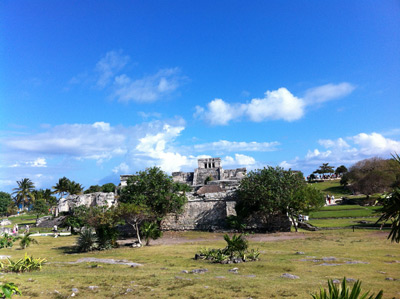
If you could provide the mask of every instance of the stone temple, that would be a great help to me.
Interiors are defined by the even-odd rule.
[[[221,165],[221,158],[205,158],[201,159],[198,159],[198,168],[193,171],[195,172],[173,172],[172,175],[174,181],[185,183],[192,186],[197,186],[204,185],[213,181],[217,181],[221,182],[225,181],[228,183],[236,182],[236,183],[246,176],[246,168],[240,168],[234,169],[224,170]]]

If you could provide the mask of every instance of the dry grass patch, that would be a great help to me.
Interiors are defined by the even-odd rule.
[[[76,296],[82,298],[247,298],[311,298],[310,293],[314,293],[322,286],[326,287],[327,279],[340,279],[344,276],[362,280],[364,289],[375,291],[384,290],[384,298],[400,298],[400,280],[394,281],[385,280],[386,277],[400,279],[400,265],[393,261],[400,261],[399,245],[386,241],[386,233],[362,231],[341,230],[305,233],[305,238],[273,242],[257,241],[250,241],[250,247],[257,248],[262,252],[260,261],[247,263],[225,265],[193,260],[194,254],[202,247],[224,247],[225,243],[221,234],[205,233],[180,233],[181,237],[197,241],[177,244],[150,246],[138,249],[123,247],[113,250],[79,254],[74,253],[69,249],[75,244],[75,237],[38,237],[39,245],[22,250],[16,248],[2,249],[0,254],[18,258],[23,257],[26,251],[35,257],[45,257],[49,262],[42,271],[20,274],[5,274],[0,277],[2,282],[15,282],[23,293],[22,298],[66,298],[73,293],[72,288],[78,288]],[[99,263],[90,263],[68,264],[84,257],[122,259],[142,264],[144,266],[134,268],[124,265],[115,265]],[[325,261],[301,261],[312,257],[316,260],[334,256],[336,260],[325,262],[341,264],[334,266],[321,266]],[[199,268],[208,268],[204,274],[182,273],[183,269],[189,271]],[[295,274],[301,278],[292,280],[279,277],[284,273]],[[238,274],[227,271],[234,267],[239,267]],[[360,261],[368,264],[348,264],[347,261]],[[304,255],[296,255],[295,252],[304,252]],[[197,239],[204,239],[203,243]]]

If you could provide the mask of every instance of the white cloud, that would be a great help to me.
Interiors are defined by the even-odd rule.
[[[27,153],[33,153],[55,155],[63,155],[70,156],[82,159],[107,159],[114,155],[120,155],[125,153],[126,149],[124,145],[125,135],[116,128],[111,128],[108,123],[101,122],[97,122],[93,124],[67,124],[53,127],[46,132],[34,135],[11,138],[3,142],[11,149]],[[42,167],[46,164],[44,160],[38,159],[31,166]]]
[[[325,148],[309,150],[304,158],[305,159],[296,159],[292,161],[283,161],[281,165],[288,164],[293,168],[308,169],[310,172],[314,170],[323,163],[329,163],[336,167],[343,164],[349,166],[361,160],[372,157],[377,156],[384,158],[390,158],[390,155],[396,152],[400,154],[400,141],[387,138],[381,134],[375,132],[370,134],[362,133],[350,137],[345,138],[339,138],[335,140],[327,139],[319,140],[318,143]]]
[[[316,103],[320,103],[350,94],[356,88],[348,83],[341,83],[336,85],[332,84],[325,85],[311,89],[306,92],[306,98],[300,98],[293,95],[290,91],[283,87],[273,91],[266,91],[264,98],[254,98],[248,103],[235,103],[231,104],[226,102],[221,99],[216,99],[208,103],[206,109],[200,106],[196,106],[196,112],[194,116],[204,120],[212,125],[226,125],[233,120],[238,120],[246,116],[250,121],[257,122],[272,120],[294,121],[304,117],[306,106]]]
[[[392,139],[386,138],[380,134],[374,132],[370,134],[361,133],[351,138],[354,143],[359,146],[361,153],[365,155],[387,155],[395,152],[400,153],[400,142]]]
[[[305,93],[304,99],[307,105],[317,103],[321,103],[342,97],[349,95],[350,93],[354,91],[355,87],[354,85],[345,82],[338,84],[328,84],[313,88],[307,90]]]
[[[123,69],[128,62],[130,58],[126,55],[122,55],[122,51],[109,51],[96,65],[96,71],[98,75],[97,85],[102,88],[109,84],[111,80],[119,71]]]
[[[272,91],[267,91],[264,98],[260,99],[252,99],[250,103],[247,106],[246,113],[251,120],[256,122],[260,122],[266,120],[273,120],[282,119],[288,121],[292,121],[300,119],[304,113],[304,104],[302,100],[294,96],[285,88],[279,88],[278,90]]]
[[[134,101],[137,102],[153,102],[175,91],[182,83],[184,79],[180,74],[180,70],[177,68],[171,68],[169,69],[163,69],[157,72],[156,74],[139,79],[134,80],[125,74],[119,76],[115,78],[114,85],[115,90],[114,95],[119,101],[124,102]]]
[[[226,152],[239,151],[251,151],[264,152],[275,151],[277,146],[281,144],[275,141],[273,142],[239,142],[223,140],[214,142],[194,145],[194,149],[197,151],[222,151]]]
[[[239,117],[243,114],[244,110],[242,106],[238,105],[231,105],[225,102],[221,99],[216,99],[207,104],[208,111],[205,111],[201,106],[196,106],[196,111],[195,116],[202,118],[212,125],[227,125],[231,120]]]
[[[226,156],[221,162],[223,166],[234,167],[251,167],[251,166],[256,164],[256,160],[253,157],[241,154],[235,154],[235,156],[234,158],[230,156]]]
[[[31,162],[30,165],[33,167],[47,167],[47,163],[45,159],[46,158],[37,158],[37,159]]]
[[[130,167],[124,162],[122,162],[122,163],[115,167],[112,171],[115,173],[121,173],[128,174],[130,171]]]

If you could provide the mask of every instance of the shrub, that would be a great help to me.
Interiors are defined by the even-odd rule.
[[[228,235],[224,235],[224,238],[227,243],[227,247],[220,249],[211,249],[203,248],[195,255],[195,259],[204,259],[209,260],[216,263],[236,263],[250,261],[254,261],[258,260],[260,253],[258,250],[254,250],[248,251],[248,241],[245,239],[243,234],[238,235],[233,235],[231,239]]]
[[[24,237],[21,238],[20,245],[21,249],[24,249],[30,246],[31,242],[33,244],[38,244],[38,241],[33,238],[30,237],[31,233],[26,234]]]
[[[313,299],[381,299],[383,295],[382,289],[374,298],[374,293],[368,297],[369,292],[365,293],[361,296],[361,282],[358,280],[354,285],[352,289],[348,288],[346,285],[346,278],[344,278],[341,284],[334,284],[332,280],[328,280],[328,291],[321,288],[320,293],[311,295]]]
[[[2,296],[4,298],[10,298],[15,294],[22,295],[21,291],[19,291],[18,287],[13,283],[6,283],[0,286],[0,296]]]
[[[234,234],[230,239],[229,235],[225,234],[223,239],[227,242],[227,246],[224,251],[228,254],[232,255],[236,252],[246,251],[248,247],[248,242],[245,238],[243,234],[238,235]]]
[[[9,263],[9,264],[5,270],[12,272],[20,273],[24,272],[28,272],[36,270],[41,270],[42,266],[46,261],[46,259],[37,258],[33,258],[33,256],[29,257],[26,252],[24,258],[22,258],[16,261],[10,260],[12,259],[7,258]],[[5,267],[5,265],[2,266]]]
[[[79,252],[87,252],[96,249],[97,236],[93,234],[93,230],[91,229],[84,229],[79,234],[79,236],[77,240],[77,248]]]
[[[5,233],[0,239],[0,249],[3,248],[10,248],[12,247],[14,242],[20,238],[12,235]]]
[[[144,222],[141,228],[141,232],[142,236],[145,240],[146,241],[146,245],[149,245],[150,243],[150,239],[156,240],[162,236],[162,232],[156,222]]]
[[[246,228],[247,227],[245,223],[243,223],[242,219],[237,216],[233,215],[229,215],[231,216],[226,217],[226,222],[228,227],[232,229],[234,229],[240,232],[243,232]]]

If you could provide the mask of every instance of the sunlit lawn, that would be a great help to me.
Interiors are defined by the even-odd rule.
[[[77,298],[113,298],[117,297],[136,298],[303,298],[311,298],[310,293],[318,290],[320,286],[325,286],[328,278],[340,279],[344,276],[362,280],[364,290],[385,290],[384,298],[400,297],[400,280],[394,281],[385,280],[386,277],[400,279],[400,265],[393,261],[400,261],[400,245],[391,243],[385,239],[388,232],[338,230],[332,231],[304,232],[305,238],[273,242],[250,242],[250,247],[259,249],[262,253],[260,261],[238,264],[225,265],[193,260],[194,253],[203,247],[225,247],[222,234],[189,232],[182,235],[193,240],[201,238],[215,238],[214,241],[199,242],[190,240],[185,244],[151,246],[138,249],[126,247],[105,251],[81,254],[70,253],[76,237],[36,237],[40,244],[31,246],[26,251],[36,257],[46,257],[49,262],[42,271],[20,274],[5,274],[0,277],[2,282],[15,282],[23,292],[23,298],[35,297],[40,298],[66,298],[72,294],[72,288],[78,288]],[[101,264],[96,268],[94,263],[67,264],[84,257],[123,259],[143,264],[142,268],[132,268],[128,266]],[[312,257],[318,258],[335,257],[339,260],[330,263],[340,263],[336,266],[320,266],[322,262],[300,261]],[[2,249],[0,255],[10,255],[15,259],[23,256],[25,252],[16,246],[11,249]],[[185,274],[182,270],[192,270],[199,268],[207,268],[208,272],[201,274]],[[292,280],[279,277],[284,273],[299,275],[300,279]],[[369,264],[343,264],[347,261],[361,261]],[[240,268],[238,275],[227,271],[234,267]],[[296,251],[302,251],[306,255],[296,255]],[[98,286],[98,289],[90,290],[88,286]]]

